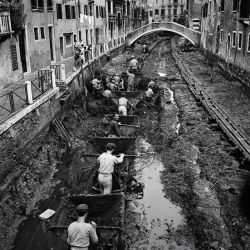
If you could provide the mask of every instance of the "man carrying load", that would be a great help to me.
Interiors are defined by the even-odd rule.
[[[117,156],[112,155],[115,149],[116,145],[113,143],[108,143],[106,146],[106,152],[101,154],[98,158],[97,161],[100,165],[98,172],[99,172],[98,179],[98,180],[102,194],[111,194],[112,190],[112,175],[114,171],[114,168],[115,164],[118,164],[123,162],[124,154],[120,154],[120,157],[115,157]]]

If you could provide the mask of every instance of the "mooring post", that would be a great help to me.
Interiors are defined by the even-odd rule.
[[[60,67],[60,80],[64,82],[66,81],[66,75],[65,64],[61,64]]]
[[[25,81],[25,83],[26,87],[25,85],[26,95],[27,103],[29,104],[33,104],[33,98],[32,94],[31,81]]]
[[[56,85],[56,80],[55,69],[51,69],[51,75],[52,87],[54,90],[57,86]]]

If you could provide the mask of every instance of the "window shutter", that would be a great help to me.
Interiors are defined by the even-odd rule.
[[[14,44],[12,45],[10,45],[11,54],[12,66],[13,71],[17,70],[18,68],[18,63],[17,56],[16,45]]]

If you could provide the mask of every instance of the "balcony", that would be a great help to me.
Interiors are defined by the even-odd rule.
[[[10,12],[8,11],[0,11],[0,36],[8,36],[12,34],[13,32],[11,28]]]

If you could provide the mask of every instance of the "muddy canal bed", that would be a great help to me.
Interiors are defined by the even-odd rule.
[[[135,112],[140,116],[140,128],[136,135],[136,154],[141,155],[134,162],[130,172],[134,178],[142,183],[143,189],[138,192],[129,192],[126,203],[124,240],[126,249],[176,249],[189,250],[193,249],[208,250],[237,249],[241,250],[250,249],[249,201],[250,184],[249,171],[241,166],[235,157],[235,148],[191,93],[181,75],[171,54],[170,37],[166,37],[166,40],[158,44],[146,59],[142,70],[143,76],[156,81],[162,101],[160,103],[161,109],[149,108],[143,106]],[[97,110],[91,114],[86,113],[78,101],[61,116],[63,123],[70,133],[72,138],[69,145],[62,144],[53,130],[49,131],[39,142],[42,148],[33,155],[34,159],[40,159],[39,170],[32,172],[32,163],[26,172],[34,179],[32,183],[26,180],[25,173],[20,179],[29,184],[26,191],[19,192],[14,189],[15,196],[8,198],[9,193],[2,202],[1,215],[2,227],[0,228],[1,250],[15,249],[26,250],[37,249],[50,250],[50,242],[55,240],[51,234],[45,233],[38,219],[38,214],[47,208],[56,208],[60,201],[62,196],[67,195],[72,187],[72,177],[69,171],[80,163],[80,152],[85,146],[89,136],[102,135],[103,131],[101,127],[102,113]],[[126,70],[124,62],[129,54],[125,53],[113,60],[113,64],[108,64],[104,68],[118,69],[119,73]],[[141,53],[141,45],[136,43],[133,54],[137,56]],[[66,248],[65,244],[58,243],[54,250],[59,250]],[[47,149],[51,151],[49,159],[54,166],[49,168]],[[46,174],[41,172],[42,166],[46,166]],[[8,213],[12,214],[8,222]],[[49,186],[45,188],[48,180]],[[40,183],[42,188],[38,188]]]

